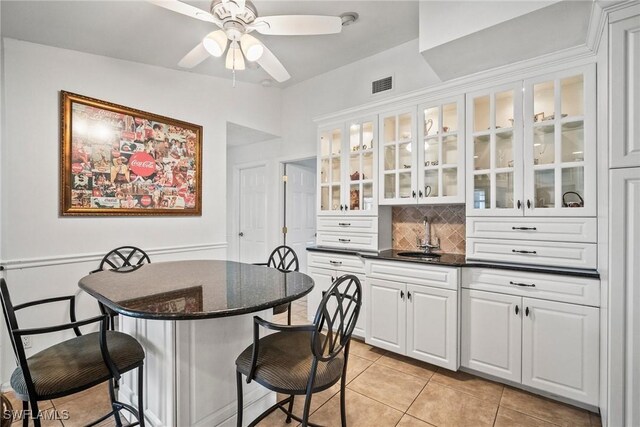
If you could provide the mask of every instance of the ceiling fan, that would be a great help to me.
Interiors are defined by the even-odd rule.
[[[193,68],[210,56],[220,57],[227,51],[225,64],[226,68],[232,70],[235,84],[235,70],[245,70],[245,60],[257,63],[278,82],[284,82],[291,77],[277,57],[259,40],[250,34],[254,31],[264,35],[314,35],[333,34],[341,32],[343,19],[339,17],[316,15],[283,15],[259,17],[256,8],[250,0],[213,0],[208,12],[177,0],[148,0],[149,2],[164,8],[204,21],[217,25],[219,29],[211,32],[195,47],[181,59],[177,66],[184,68]]]

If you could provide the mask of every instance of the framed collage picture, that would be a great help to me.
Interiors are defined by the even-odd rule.
[[[202,215],[202,162],[201,158],[202,130],[201,126],[63,91],[61,95],[61,138],[60,181],[61,195],[60,210],[62,216],[165,215]]]

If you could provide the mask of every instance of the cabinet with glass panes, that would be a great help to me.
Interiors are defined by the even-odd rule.
[[[318,171],[319,186],[318,214],[346,214],[350,215],[367,214],[374,215],[377,211],[377,184],[374,178],[377,155],[377,117],[369,117],[331,126],[324,127],[319,130]]]
[[[470,146],[467,150],[467,216],[595,216],[595,91],[594,68],[589,66],[578,70],[574,69],[491,89],[467,94],[467,142]]]

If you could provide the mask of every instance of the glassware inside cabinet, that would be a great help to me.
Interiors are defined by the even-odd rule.
[[[341,198],[340,189],[340,185],[332,185],[331,188],[331,210],[340,210]]]
[[[533,132],[533,157],[535,165],[540,165],[553,164],[555,161],[555,135],[554,131],[555,127],[553,124],[548,125],[544,124],[539,125],[535,125]]]
[[[332,172],[331,175],[331,183],[340,183],[341,179],[341,161],[340,157],[335,157],[331,159]]]
[[[385,199],[391,199],[395,197],[396,191],[396,177],[395,173],[386,173],[384,176],[384,195]]]
[[[424,175],[424,197],[437,197],[439,196],[438,170],[425,170]]]
[[[445,165],[456,165],[458,162],[458,139],[457,135],[450,135],[443,138],[442,157],[442,163]]]
[[[374,205],[373,184],[372,182],[367,182],[362,184],[362,200],[361,209],[369,211],[373,209]]]
[[[474,137],[474,170],[485,170],[490,169],[490,135],[481,135]]]
[[[351,124],[349,128],[349,148],[351,153],[361,151],[360,130],[360,124]]]
[[[433,138],[427,138],[424,143],[424,166],[429,167],[438,166],[440,162],[439,161],[439,154],[440,148],[439,137]]]
[[[412,139],[413,131],[413,125],[412,114],[408,113],[404,113],[398,117],[399,124],[398,141],[407,141]]]
[[[440,129],[439,107],[434,107],[424,110],[424,137],[429,136],[438,135]]]
[[[510,168],[514,166],[513,145],[513,131],[502,132],[496,133],[495,168]]]
[[[513,172],[503,172],[499,173],[496,173],[496,187],[495,192],[496,204],[496,208],[502,209],[514,207],[514,202],[513,198],[514,188]]]
[[[581,166],[574,167],[562,168],[562,199],[563,207],[567,208],[584,207],[585,200],[584,199],[584,167]]]
[[[533,106],[534,115],[531,120],[536,123],[551,120],[554,118],[555,112],[555,104],[554,81],[547,81],[534,85],[533,90]]]
[[[409,172],[402,172],[398,173],[399,185],[399,198],[408,198],[412,197],[412,174],[409,170]]]
[[[458,170],[456,166],[452,168],[447,168],[443,169],[442,174],[442,196],[446,197],[451,196],[458,196],[458,187],[457,174]]]
[[[442,106],[442,115],[443,119],[442,130],[445,133],[454,132],[458,132],[458,116],[457,103],[452,103]]]
[[[374,128],[372,122],[366,122],[362,124],[362,150],[374,150]]]
[[[561,131],[562,135],[561,139],[562,155],[562,162],[580,162],[584,161],[584,128],[583,121],[579,121],[567,122],[562,124]]]
[[[367,152],[362,154],[362,174],[361,179],[373,179],[373,152]]]
[[[534,171],[534,183],[535,195],[534,206],[537,208],[555,208],[555,169],[539,169]]]
[[[513,91],[509,90],[495,94],[495,129],[504,128],[513,128],[514,113]]]
[[[412,165],[412,145],[411,141],[406,143],[402,143],[398,144],[398,154],[399,162],[398,169],[411,169]]]
[[[321,170],[320,175],[321,179],[321,183],[329,183],[329,174],[330,169],[329,166],[330,162],[329,159],[325,158],[326,159],[321,159],[321,167],[320,165]]]
[[[394,143],[393,145],[389,145],[384,147],[384,170],[396,170],[396,147]]]
[[[474,209],[491,209],[491,182],[489,174],[478,174],[474,176]]]

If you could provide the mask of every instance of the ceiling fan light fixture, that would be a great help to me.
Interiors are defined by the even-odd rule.
[[[215,57],[221,57],[224,53],[227,46],[228,39],[224,31],[218,30],[209,34],[203,39],[202,44],[209,54]]]
[[[264,52],[264,47],[260,41],[254,37],[248,34],[244,34],[241,39],[240,42],[242,50],[247,60],[252,62],[256,61],[261,58]]]
[[[227,53],[225,67],[228,69],[236,71],[237,70],[245,70],[245,63],[243,55],[241,50],[237,42],[231,44]]]

